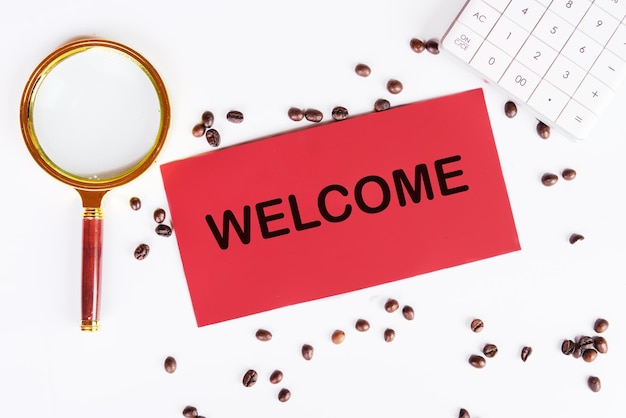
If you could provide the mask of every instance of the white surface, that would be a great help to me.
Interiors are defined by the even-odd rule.
[[[0,288],[0,416],[85,417],[137,416],[176,417],[189,404],[209,418],[248,416],[301,417],[378,416],[456,418],[460,407],[467,408],[473,417],[621,417],[626,361],[625,312],[623,160],[626,147],[623,111],[626,106],[626,91],[621,90],[589,139],[575,144],[556,132],[545,142],[535,134],[536,121],[522,107],[514,120],[502,114],[507,98],[449,55],[415,54],[409,47],[410,38],[440,38],[463,3],[407,0],[296,3],[285,1],[46,1],[7,2],[0,17],[2,67],[0,81],[0,169],[3,225]],[[167,205],[157,165],[135,182],[111,192],[105,197],[102,331],[94,335],[79,332],[81,209],[77,193],[48,176],[31,159],[19,133],[19,99],[26,80],[39,61],[61,43],[81,35],[94,35],[125,43],[149,58],[166,82],[172,105],[172,127],[159,163],[210,151],[206,141],[191,137],[190,130],[205,109],[213,110],[224,147],[295,127],[285,114],[290,106],[317,107],[327,115],[339,103],[355,114],[368,112],[377,98],[386,97],[395,105],[483,86],[522,248],[519,252],[325,300],[293,306],[200,329],[196,328],[175,239],[155,236],[151,213]],[[592,332],[593,321],[599,316],[609,319],[609,353],[588,364],[560,354],[561,340]],[[490,341],[501,349],[482,371],[471,368],[466,359]],[[416,307],[416,320],[410,322],[381,308],[388,296]],[[543,172],[559,172],[568,166],[578,170],[577,179],[547,188],[539,183]],[[279,388],[269,384],[266,377],[277,367],[285,373],[283,384],[292,391],[292,399],[283,405],[275,399]],[[258,369],[261,379],[253,388],[243,388],[240,380],[248,367]],[[391,98],[385,89],[387,79],[394,77],[404,82],[404,92]],[[298,348],[306,341],[317,347],[314,362],[302,361]],[[140,263],[131,256],[141,241],[151,244],[152,254]],[[357,335],[351,324],[361,315],[373,323],[370,332]],[[230,109],[242,110],[246,120],[240,125],[226,123],[224,115]],[[179,371],[169,376],[161,365],[167,354],[178,358]],[[374,70],[367,80],[353,74],[356,62],[367,62]],[[346,343],[334,347],[329,336],[336,327],[347,330]],[[594,394],[585,386],[588,374],[602,378],[603,390]],[[274,340],[263,344],[253,337],[259,326],[273,331]],[[476,316],[487,323],[484,332],[474,335],[467,324]],[[396,341],[386,345],[380,335],[387,325],[397,329]],[[142,198],[143,209],[132,212],[127,202],[134,194]],[[523,345],[533,346],[533,354],[525,364],[518,357]],[[582,233],[587,239],[572,246],[567,240],[572,231]],[[450,119],[464,109],[450,109]]]

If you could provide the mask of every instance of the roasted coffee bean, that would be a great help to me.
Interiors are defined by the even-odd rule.
[[[556,174],[550,173],[546,173],[541,177],[541,181],[544,186],[552,186],[556,184],[558,180],[558,176]]]
[[[384,306],[385,310],[390,313],[392,313],[396,311],[399,307],[399,304],[397,300],[391,298],[387,300]]]
[[[582,355],[582,349],[577,345],[576,344],[574,351],[572,352],[572,356],[577,359],[581,357]]]
[[[539,121],[536,127],[536,130],[539,136],[543,139],[548,139],[550,136],[550,127],[544,123],[540,121]]]
[[[595,349],[591,348],[592,349],[587,349],[583,350],[582,355],[583,360],[586,362],[593,362],[597,357],[598,353]]]
[[[138,260],[142,260],[146,258],[149,255],[150,249],[149,245],[144,243],[140,243],[136,248],[134,252],[134,257]]]
[[[579,345],[582,350],[588,349],[593,347],[594,342],[592,337],[588,336],[580,336],[577,341],[578,347]]]
[[[504,109],[505,114],[508,118],[512,118],[516,116],[517,114],[517,107],[515,103],[511,101],[507,101],[505,104]]]
[[[368,321],[364,319],[358,319],[355,324],[355,327],[358,331],[363,332],[367,331],[370,329],[370,325]]]
[[[333,343],[336,344],[341,344],[345,339],[345,332],[341,330],[335,330],[333,333],[331,338]]]
[[[574,169],[566,168],[568,169],[564,169],[561,174],[564,179],[565,180],[569,181],[574,179],[575,178],[577,174],[575,170]]]
[[[198,412],[196,407],[191,406],[187,406],[183,409],[182,413],[184,417],[190,418],[194,418],[198,417]]]
[[[484,327],[484,324],[482,320],[480,319],[473,319],[470,325],[472,331],[477,333],[482,331]]]
[[[394,79],[390,79],[387,83],[386,87],[388,91],[392,94],[399,94],[403,89],[403,84],[398,80]]]
[[[162,223],[165,221],[166,217],[166,212],[165,210],[161,208],[157,208],[154,212],[153,215],[154,221],[158,223]]]
[[[390,109],[390,103],[388,100],[384,99],[377,99],[374,105],[374,110],[377,112],[384,111]]]
[[[291,120],[296,121],[301,121],[304,117],[304,110],[296,107],[290,107],[288,111],[288,116]]]
[[[462,408],[461,407],[459,414],[459,418],[470,418],[470,414],[469,413],[466,409]]]
[[[301,352],[304,359],[308,361],[312,359],[314,352],[314,348],[310,345],[308,344],[304,344],[302,347]]]
[[[168,237],[172,235],[172,228],[169,226],[164,224],[160,224],[156,226],[155,231],[157,235],[164,237]]]
[[[432,40],[428,40],[425,44],[425,49],[432,54],[436,55],[439,54],[439,44],[437,40],[431,39]]]
[[[606,319],[600,318],[599,318],[595,321],[594,326],[594,328],[595,332],[599,333],[603,333],[604,332],[608,329],[609,323]]]
[[[210,111],[205,111],[204,113],[203,111],[201,118],[203,125],[207,128],[211,128],[213,124],[214,120],[214,114]]]
[[[255,370],[251,369],[244,374],[242,381],[244,387],[250,387],[252,386],[256,383],[258,378],[258,374]]]
[[[284,388],[280,390],[278,394],[278,400],[281,402],[287,402],[290,398],[291,397],[291,393],[288,389]]]
[[[272,372],[269,379],[271,384],[278,384],[283,379],[283,375],[282,371],[278,370],[276,370]]]
[[[410,46],[413,51],[417,53],[422,53],[425,49],[425,43],[421,40],[416,38],[412,38],[410,41]]]
[[[590,389],[594,392],[599,392],[601,389],[601,382],[599,378],[595,376],[590,376],[588,379],[588,385]]]
[[[479,355],[474,355],[474,354],[469,357],[469,364],[476,368],[481,368],[485,367],[486,363],[486,362],[485,358]]]
[[[140,198],[136,197],[132,197],[129,202],[131,209],[136,211],[140,209],[141,207],[141,202]]]
[[[402,310],[402,313],[405,319],[409,320],[413,320],[415,316],[414,310],[411,306],[407,305],[405,305]]]
[[[272,338],[272,334],[270,331],[263,329],[258,329],[255,335],[258,340],[263,341],[270,341]]]
[[[482,352],[486,357],[491,358],[492,358],[497,354],[498,350],[497,346],[494,344],[486,344],[483,348]]]
[[[584,236],[580,234],[576,233],[574,233],[570,235],[569,240],[570,244],[574,244],[580,241],[584,240]]]
[[[304,115],[305,119],[311,122],[320,123],[323,119],[323,113],[320,111],[316,109],[306,109],[304,113]]]
[[[339,121],[347,119],[349,115],[348,111],[345,107],[341,106],[337,106],[333,108],[331,115],[334,120]]]
[[[209,145],[213,147],[217,147],[220,145],[221,141],[221,137],[219,133],[216,129],[211,128],[206,131],[206,135],[205,136],[207,141]]]
[[[598,336],[596,336],[592,339],[594,339],[594,346],[597,351],[602,354],[604,354],[608,352],[608,345],[607,341],[604,337]]]
[[[384,340],[387,342],[392,342],[395,338],[395,332],[393,329],[389,328],[386,328],[384,332]]]
[[[242,112],[236,110],[232,110],[227,113],[226,118],[229,122],[236,123],[238,124],[244,121],[244,116]]]
[[[203,123],[197,123],[192,129],[192,135],[195,137],[202,137],[205,133],[207,128],[206,127]]]
[[[569,355],[573,353],[576,347],[576,343],[571,340],[567,339],[563,341],[561,348],[562,353],[566,355]]]
[[[521,353],[521,357],[522,361],[526,362],[528,358],[532,353],[532,348],[528,346],[526,346],[522,348]]]
[[[361,63],[360,63],[355,66],[355,70],[356,74],[362,77],[367,77],[371,74],[371,70],[369,66],[365,64]]]
[[[175,372],[177,367],[177,363],[174,357],[170,356],[167,356],[164,362],[164,368],[166,372],[171,374]]]

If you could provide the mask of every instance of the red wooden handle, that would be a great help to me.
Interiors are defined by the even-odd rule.
[[[86,331],[97,331],[99,327],[100,303],[102,252],[102,222],[101,209],[86,208],[83,218],[83,243],[82,266],[82,315],[81,330]]]

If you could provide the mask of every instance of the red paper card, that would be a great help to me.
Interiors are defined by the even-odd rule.
[[[402,106],[385,111],[327,123],[165,164],[161,167],[165,189],[198,327],[289,305],[335,295],[515,251],[520,247],[481,89]]]

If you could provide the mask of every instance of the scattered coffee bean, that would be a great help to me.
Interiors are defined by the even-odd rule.
[[[566,168],[568,169],[564,169],[561,174],[564,179],[565,180],[570,181],[574,179],[575,178],[577,174],[575,170],[574,169]]]
[[[255,370],[251,369],[244,374],[242,381],[244,387],[251,387],[256,383],[258,378],[258,374]]]
[[[528,346],[526,346],[522,348],[521,353],[521,357],[522,361],[526,362],[528,358],[532,353],[532,348]]]
[[[266,342],[266,341],[270,341],[272,338],[272,334],[270,331],[263,329],[258,329],[255,335],[258,340]]]
[[[280,390],[278,394],[278,400],[281,402],[287,402],[290,398],[291,397],[291,393],[288,389],[284,388]]]
[[[387,342],[392,342],[395,338],[395,332],[393,329],[387,328],[384,332],[384,340]]]
[[[341,344],[345,339],[345,332],[341,330],[335,330],[333,333],[331,338],[333,343],[336,344]]]
[[[331,115],[334,120],[339,121],[347,119],[349,115],[348,111],[345,107],[341,106],[337,106],[333,108]]]
[[[204,113],[203,111],[201,118],[203,125],[207,128],[211,128],[213,124],[214,120],[214,114],[210,111],[205,111]]]
[[[563,341],[561,348],[562,353],[566,355],[569,355],[573,353],[576,347],[576,343],[571,340],[567,339]]]
[[[236,123],[238,124],[244,121],[244,116],[242,112],[236,110],[232,110],[227,113],[226,118],[229,122]]]
[[[574,244],[580,241],[584,240],[584,236],[580,234],[576,233],[574,233],[570,235],[569,240],[570,244]]]
[[[386,87],[388,91],[392,94],[399,94],[403,89],[403,84],[398,80],[394,79],[390,79],[387,83]]]
[[[165,210],[161,208],[158,208],[154,211],[153,216],[155,222],[159,223],[159,224],[164,222],[166,218],[166,212]]]
[[[580,338],[579,336],[577,343],[579,347],[583,350],[585,350],[593,347],[594,342],[592,337],[588,336],[581,336]]]
[[[497,354],[498,350],[497,346],[494,344],[486,344],[483,348],[482,353],[488,358],[492,358]]]
[[[169,226],[164,224],[160,224],[156,226],[155,231],[157,235],[164,237],[168,237],[172,235],[172,228]]]
[[[592,339],[594,339],[594,347],[599,353],[604,354],[608,352],[608,345],[607,341],[604,337],[598,336],[596,336]]]
[[[544,186],[552,186],[556,184],[558,180],[558,176],[556,174],[550,173],[546,173],[541,177],[541,181]]]
[[[581,357],[582,355],[582,349],[577,345],[576,345],[573,352],[572,351],[572,356],[577,359]]]
[[[367,77],[371,74],[371,70],[369,66],[365,64],[360,63],[355,66],[355,70],[356,74],[362,77]]]
[[[358,331],[363,332],[367,331],[370,329],[370,325],[368,321],[364,319],[358,319],[355,324],[355,327]]]
[[[476,368],[481,368],[485,367],[486,363],[486,362],[485,358],[479,355],[474,355],[474,354],[469,357],[469,364]]]
[[[583,360],[586,362],[593,362],[597,357],[598,353],[595,349],[591,348],[592,349],[587,349],[583,350],[582,355]]]
[[[470,414],[469,413],[466,409],[462,408],[461,407],[459,414],[459,418],[470,418]]]
[[[190,418],[194,418],[198,417],[198,412],[196,407],[191,406],[187,406],[183,409],[182,413],[184,417]]]
[[[203,123],[197,123],[192,129],[192,135],[195,137],[202,137],[205,133],[207,128],[206,127]]]
[[[274,384],[278,384],[283,379],[283,375],[282,371],[278,370],[275,370],[270,376],[269,381],[270,379],[270,383]]]
[[[206,135],[205,136],[207,141],[209,145],[213,147],[217,147],[220,145],[221,141],[221,137],[219,133],[216,129],[211,128],[206,131]]]
[[[517,114],[517,107],[515,103],[511,101],[507,101],[505,104],[504,109],[505,114],[508,118],[512,118],[516,116]]]
[[[291,120],[296,121],[301,121],[304,117],[304,110],[296,107],[290,107],[288,111],[288,116]]]
[[[171,374],[175,372],[177,367],[177,363],[174,357],[170,356],[167,356],[164,362],[164,368],[166,372]]]
[[[480,319],[473,319],[470,325],[472,331],[477,333],[482,331],[484,327],[484,324],[482,320]]]
[[[304,115],[305,119],[311,122],[320,123],[323,119],[323,113],[320,111],[316,109],[306,109],[304,113]]]
[[[397,300],[391,298],[387,300],[384,306],[385,310],[390,313],[392,313],[396,311],[399,307],[399,304]]]
[[[314,349],[311,345],[307,344],[304,344],[301,350],[303,358],[308,361],[312,359],[314,353]]]
[[[410,41],[410,46],[413,51],[417,53],[422,53],[425,49],[425,43],[421,40],[416,38],[412,38]]]
[[[415,316],[414,310],[411,306],[407,305],[405,305],[402,310],[402,313],[405,319],[409,320],[413,320]]]
[[[431,39],[432,40],[428,40],[425,44],[425,49],[432,54],[436,55],[439,54],[439,44],[437,40]]]
[[[548,139],[550,136],[550,127],[544,123],[540,121],[539,121],[536,127],[536,130],[539,136],[543,139]]]
[[[149,255],[150,249],[149,245],[144,243],[140,243],[136,248],[134,252],[134,257],[138,260],[142,260],[146,258]]]
[[[377,112],[388,110],[390,107],[390,103],[388,100],[384,99],[377,99],[374,105],[374,110]]]
[[[136,211],[140,209],[141,207],[141,202],[140,198],[136,197],[132,197],[129,202],[130,204],[131,209]]]
[[[606,319],[600,318],[599,318],[595,321],[594,326],[594,328],[595,332],[599,333],[603,333],[604,332],[608,329],[609,323]]]
[[[594,392],[599,392],[601,389],[601,382],[599,378],[595,376],[590,376],[588,379],[588,385],[590,389]]]

